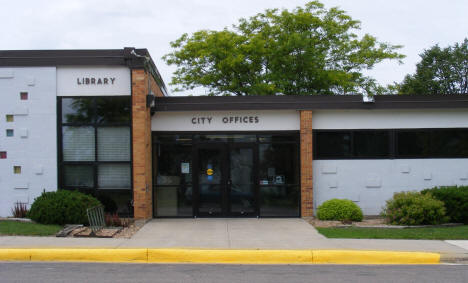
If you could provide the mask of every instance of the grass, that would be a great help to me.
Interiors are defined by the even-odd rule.
[[[11,235],[34,236],[47,236],[56,234],[63,227],[56,225],[47,225],[32,223],[13,221],[0,221],[0,235]]]
[[[468,240],[468,225],[463,226],[428,228],[408,228],[404,229],[390,228],[358,228],[354,227],[344,228],[316,228],[319,232],[328,238],[341,238],[364,239],[417,239],[440,240]]]

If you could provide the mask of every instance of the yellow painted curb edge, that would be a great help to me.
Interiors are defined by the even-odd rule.
[[[144,248],[136,249],[79,249],[55,248],[53,249],[0,249],[0,261],[62,261],[85,262],[116,262],[139,263],[206,263],[229,264],[436,264],[440,263],[440,253],[416,252],[376,251],[342,250],[219,250],[197,249],[148,249]]]

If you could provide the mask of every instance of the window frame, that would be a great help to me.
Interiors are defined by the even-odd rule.
[[[123,96],[117,95],[115,96],[61,96],[57,97],[57,142],[58,172],[58,184],[60,189],[71,190],[79,190],[85,193],[97,193],[101,191],[107,192],[122,191],[131,191],[133,196],[133,117],[132,96]],[[62,128],[67,126],[78,127],[88,126],[94,128],[95,156],[94,161],[64,161],[63,154],[63,135]],[[130,131],[129,144],[130,142],[130,157],[128,161],[98,161],[98,128],[102,128],[104,127],[128,127]],[[128,164],[130,168],[130,188],[113,189],[98,188],[98,172],[100,164]],[[121,98],[124,97],[128,98],[130,105],[129,122],[111,122],[106,123],[98,122],[97,115],[97,99],[106,99]],[[62,99],[93,99],[93,121],[81,123],[73,122],[63,122],[62,111]],[[93,167],[93,175],[94,187],[75,187],[65,186],[64,173],[65,172],[64,167],[67,165],[85,165]]]

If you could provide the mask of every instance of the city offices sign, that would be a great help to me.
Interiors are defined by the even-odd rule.
[[[209,111],[157,112],[152,116],[152,131],[190,131],[194,132],[199,131],[269,131],[296,130],[300,130],[300,121],[299,112],[294,110],[263,110],[259,111],[217,111],[213,112]]]

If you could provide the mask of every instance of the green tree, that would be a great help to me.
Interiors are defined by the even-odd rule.
[[[360,29],[360,22],[353,19],[343,11],[336,8],[326,9],[323,4],[317,1],[312,1],[291,11],[274,9],[260,13],[248,19],[240,19],[237,25],[220,31],[201,30],[189,35],[185,34],[171,44],[173,51],[163,57],[167,64],[178,66],[170,84],[178,87],[174,91],[189,90],[200,86],[208,89],[210,95],[273,95],[277,94],[296,95],[366,93],[375,93],[384,90],[371,78],[363,75],[362,71],[368,69],[385,59],[395,59],[400,60],[405,57],[395,51],[402,47],[381,42],[367,33],[360,38],[355,32]]]
[[[412,75],[407,75],[399,87],[399,93],[404,94],[419,94],[423,95],[438,94],[464,94],[468,93],[468,40],[466,37],[462,43],[456,43],[452,46],[441,48],[437,45],[426,50],[420,55],[421,60],[416,67],[416,73]]]

